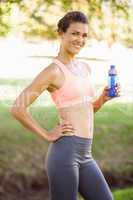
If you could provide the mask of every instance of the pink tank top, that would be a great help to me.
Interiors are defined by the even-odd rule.
[[[55,58],[53,61],[54,63],[58,65],[63,72],[65,77],[65,80],[62,87],[52,92],[50,92],[52,98],[54,102],[58,108],[71,106],[80,103],[87,103],[92,102],[92,100],[95,94],[94,88],[91,83],[90,79],[90,75],[89,72],[87,77],[81,77],[71,72],[62,62]]]

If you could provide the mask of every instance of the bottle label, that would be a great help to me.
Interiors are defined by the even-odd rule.
[[[117,76],[116,75],[112,75],[110,76],[109,77],[109,88],[116,86],[117,82]]]
[[[114,75],[109,75],[109,84],[108,82],[109,90],[109,94],[107,94],[111,97],[113,97],[117,96],[116,90],[115,86],[117,85],[117,75],[116,74]]]

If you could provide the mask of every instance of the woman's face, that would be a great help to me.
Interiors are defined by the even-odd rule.
[[[61,39],[61,43],[62,41],[61,45],[63,45],[64,51],[65,49],[68,53],[73,55],[79,53],[79,52],[85,44],[87,40],[88,32],[88,25],[83,23],[75,22],[73,22],[73,24],[72,22],[65,33],[63,32],[60,33]]]

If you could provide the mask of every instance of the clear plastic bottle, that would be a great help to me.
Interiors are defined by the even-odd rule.
[[[109,70],[108,73],[108,85],[109,89],[108,94],[109,97],[116,97],[117,95],[116,88],[115,87],[117,86],[118,82],[118,78],[117,74],[116,67],[115,65],[111,65]]]

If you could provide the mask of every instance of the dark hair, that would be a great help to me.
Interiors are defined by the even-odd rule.
[[[65,32],[66,32],[71,23],[76,22],[80,22],[85,24],[89,24],[88,23],[87,17],[84,15],[85,14],[79,11],[70,11],[72,12],[68,12],[64,17],[60,19],[57,25],[58,27],[57,31],[60,32],[60,31]]]

